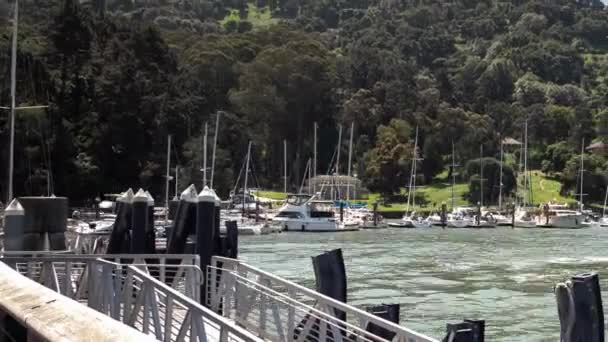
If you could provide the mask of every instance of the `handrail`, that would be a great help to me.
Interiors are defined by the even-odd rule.
[[[72,300],[60,295],[49,289],[21,275],[0,261],[0,311],[8,314],[15,319],[28,330],[28,334],[37,340],[44,341],[98,341],[102,342],[119,341],[153,341],[154,339]]]
[[[208,270],[211,281],[218,281],[209,292],[208,300],[212,308],[217,309],[220,303],[230,302],[230,297],[242,299],[245,294],[238,294],[239,289],[244,292],[242,286],[246,284],[255,287],[257,291],[264,291],[260,294],[266,297],[271,295],[282,300],[288,299],[297,302],[300,307],[310,311],[310,305],[303,303],[300,298],[307,297],[313,300],[316,304],[316,310],[324,314],[340,311],[347,313],[347,316],[356,317],[358,325],[358,331],[364,330],[369,323],[395,333],[395,339],[402,338],[406,341],[426,341],[433,342],[437,340],[397,324],[380,318],[367,312],[302,286],[269,273],[235,259],[214,256]],[[266,306],[269,298],[264,298],[260,303]],[[256,280],[247,279],[247,275],[256,275]],[[286,293],[278,293],[275,288],[283,289]],[[293,316],[292,309],[288,314]],[[231,276],[224,277],[225,273]],[[262,311],[261,315],[266,315]],[[264,308],[259,311],[267,310]]]
[[[95,255],[45,254],[38,257],[37,253],[32,253],[37,255],[31,257],[19,255],[6,256],[0,259],[24,275],[70,298],[81,300],[87,299],[90,279],[88,270],[101,258],[108,262],[124,267],[131,265],[141,268],[159,278],[161,282],[167,282],[170,286],[184,290],[190,285],[195,286],[203,283],[203,273],[199,266],[199,257],[195,255],[186,255],[172,254],[168,255],[136,254],[125,254],[106,256]],[[199,299],[199,291],[193,291],[188,295],[192,295],[195,299]]]
[[[208,330],[217,330],[218,341],[236,340],[241,341],[261,341],[259,338],[225,318],[204,307],[196,301],[170,287],[133,265],[126,266],[110,262],[101,258],[96,261],[96,267],[90,269],[91,277],[96,280],[92,289],[97,296],[90,297],[89,305],[104,313],[108,314],[114,318],[143,331],[145,333],[154,333],[157,339],[164,341],[180,341],[184,339],[189,331],[190,340],[194,341],[199,340],[204,341],[214,334]],[[198,291],[198,285],[191,290]]]

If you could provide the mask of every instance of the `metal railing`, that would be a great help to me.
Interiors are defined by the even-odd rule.
[[[189,296],[198,301],[200,297],[200,291],[188,291],[188,286],[201,286],[203,279],[203,274],[200,268],[200,264],[198,255],[166,254],[132,254],[100,255],[85,255],[63,254],[51,252],[5,252],[0,258],[5,263],[13,268],[23,275],[69,298],[82,301],[87,300],[90,292],[90,269],[97,263],[99,258],[112,262],[125,269],[128,265],[135,266],[176,290]]]
[[[89,291],[94,296],[89,296],[89,306],[147,334],[152,334],[158,341],[204,341],[211,340],[223,342],[234,341],[262,341],[259,338],[227,319],[206,308],[193,299],[200,290],[200,284],[187,284],[186,289],[187,296],[166,285],[136,266],[130,265],[122,265],[98,259],[89,270],[91,280]]]
[[[77,341],[115,342],[120,341],[151,341],[155,339],[83,305],[77,303],[25,277],[1,262],[0,263],[0,310],[3,321],[0,325],[0,341],[60,341],[64,342]],[[5,325],[4,319],[9,317],[27,331],[27,338],[14,330]]]
[[[401,326],[329,297],[236,260],[214,256],[208,270],[208,304],[214,311],[219,312],[255,333],[260,337],[272,341],[380,341],[385,339],[367,330],[383,330],[383,336],[393,336],[389,340],[403,342],[437,342],[437,340]],[[347,320],[343,321],[339,317],[346,314]]]

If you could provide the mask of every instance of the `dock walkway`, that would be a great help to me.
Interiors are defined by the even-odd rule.
[[[374,334],[380,328],[390,340],[402,342],[437,342],[437,340],[383,319],[261,270],[235,259],[214,257],[204,277],[196,255],[74,255],[67,254],[14,252],[2,255],[3,268],[12,267],[32,283],[36,282],[64,296],[59,296],[74,303],[78,301],[89,306],[77,305],[84,309],[96,311],[124,324],[125,328],[138,330],[149,338],[161,341],[310,341],[380,341],[388,339]],[[0,284],[0,308],[3,300],[2,293],[11,289],[4,279]],[[200,290],[204,278],[208,279],[206,298],[200,299]],[[336,318],[338,312],[346,313],[346,322]]]

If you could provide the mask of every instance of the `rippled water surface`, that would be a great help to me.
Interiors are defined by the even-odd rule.
[[[446,322],[456,322],[465,317],[487,320],[487,335],[489,341],[559,341],[559,324],[555,300],[552,291],[553,285],[577,273],[595,271],[608,280],[608,228],[597,227],[577,230],[523,229],[502,228],[481,230],[465,229],[392,229],[339,233],[289,233],[241,238],[240,257],[253,265],[309,287],[314,288],[314,277],[310,257],[330,249],[343,248],[348,280],[348,302],[354,305],[388,303],[401,303],[401,324],[437,338],[443,338]],[[604,291],[603,302],[607,304],[608,282],[601,280]]]

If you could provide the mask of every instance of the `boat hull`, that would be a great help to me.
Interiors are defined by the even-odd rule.
[[[579,229],[587,227],[584,223],[584,219],[585,219],[583,215],[575,214],[577,215],[568,215],[550,216],[548,222],[545,216],[540,218],[541,222],[537,222],[536,227],[545,228],[568,229]]]
[[[359,225],[342,225],[337,222],[333,221],[323,220],[281,220],[276,223],[280,224],[284,231],[293,232],[339,232],[354,231],[359,230]]]

